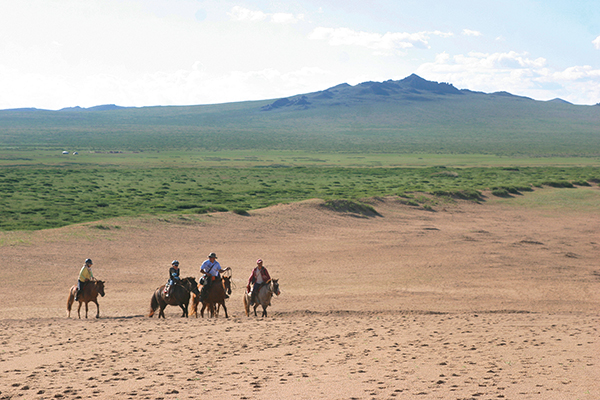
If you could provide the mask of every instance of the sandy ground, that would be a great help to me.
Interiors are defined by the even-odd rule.
[[[231,213],[163,218],[119,219],[30,233],[0,233],[0,398],[229,399],[600,399],[600,213],[574,210],[546,211],[487,202],[482,204],[463,202],[437,207],[435,213],[403,205],[392,198],[373,202],[380,215],[368,217],[328,211],[319,200],[272,207],[242,216]],[[229,318],[181,318],[179,308],[167,307],[165,321],[147,317],[152,291],[166,281],[171,259],[179,259],[183,276],[199,276],[199,266],[211,250],[216,252],[222,265],[233,269],[234,292],[228,302]],[[267,318],[244,316],[241,297],[249,274],[260,256],[273,277],[280,280],[282,294],[274,299]],[[90,318],[77,319],[77,309],[66,319],[66,299],[85,257],[94,259],[94,275],[106,282],[106,296],[99,300],[101,317],[95,320],[96,307],[91,303]]]

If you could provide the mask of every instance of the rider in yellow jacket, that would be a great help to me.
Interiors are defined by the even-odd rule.
[[[94,279],[91,267],[93,264],[92,260],[88,258],[85,261],[84,265],[81,269],[79,275],[77,286],[77,293],[75,297],[75,301],[78,301],[78,298],[86,282],[94,280]]]

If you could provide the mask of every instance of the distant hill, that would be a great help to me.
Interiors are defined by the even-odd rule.
[[[106,105],[102,105],[86,108],[78,107],[80,106],[64,108],[58,111],[105,111],[123,109],[127,107],[116,106],[118,105],[112,104],[108,104]]]
[[[432,99],[427,95],[463,95],[464,93],[448,83],[440,83],[428,81],[412,73],[409,77],[399,81],[371,82],[364,82],[355,86],[351,86],[347,84],[342,84],[319,92],[276,100],[272,103],[262,107],[263,112],[284,108],[306,109],[325,105],[344,106],[351,106],[356,103],[374,101],[387,101],[391,102],[408,101],[428,101]]]
[[[430,82],[414,74],[398,81],[366,82],[355,85],[341,84],[325,90],[278,99],[213,105],[125,108],[113,105],[98,106],[87,109],[73,108],[56,111],[22,109],[0,111],[0,146],[14,148],[50,147],[58,149],[69,148],[96,150],[192,149],[236,149],[408,153],[459,153],[538,156],[600,156],[600,107],[576,105],[561,100],[539,101],[505,92],[487,93],[456,89],[451,83]]]

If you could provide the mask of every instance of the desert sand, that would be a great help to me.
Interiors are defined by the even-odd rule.
[[[106,399],[600,399],[600,211],[532,208],[491,201],[447,203],[429,211],[404,205],[392,197],[371,201],[379,215],[358,215],[327,210],[319,199],[254,211],[245,216],[229,213],[109,220],[35,232],[0,232],[0,399]],[[223,267],[232,267],[234,288],[228,303],[229,318],[182,318],[178,307],[167,307],[165,320],[147,317],[152,291],[166,281],[171,260],[180,260],[181,275],[199,277],[199,266],[213,250]],[[241,296],[256,258],[262,258],[272,277],[279,279],[282,295],[274,298],[265,318],[244,315]],[[92,257],[94,276],[106,282],[106,297],[99,298],[100,318],[95,319],[96,307],[90,303],[89,318],[77,319],[77,309],[66,319],[66,299],[84,260]],[[576,190],[600,190],[596,187]]]

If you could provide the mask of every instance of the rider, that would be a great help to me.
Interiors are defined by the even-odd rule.
[[[204,274],[200,281],[203,285],[202,289],[200,293],[200,301],[204,301],[206,298],[209,290],[211,286],[215,280],[220,279],[220,275],[221,267],[218,261],[216,261],[217,257],[215,253],[211,252],[208,256],[208,259],[204,261],[200,269],[201,274]]]
[[[164,290],[166,295],[164,296],[169,297],[170,293],[171,286],[180,283],[180,278],[179,273],[180,275],[179,263],[177,260],[173,260],[171,264],[171,268],[169,270],[169,278]]]
[[[261,286],[269,282],[271,278],[267,270],[263,265],[262,259],[259,259],[256,261],[257,265],[253,270],[249,278],[247,288],[247,292],[251,293],[250,306],[254,305],[256,297]]]
[[[84,287],[86,283],[95,279],[93,275],[91,267],[94,264],[90,258],[86,259],[84,264],[80,271],[78,280],[77,285],[77,292],[75,297],[75,301],[78,301],[79,296]]]

